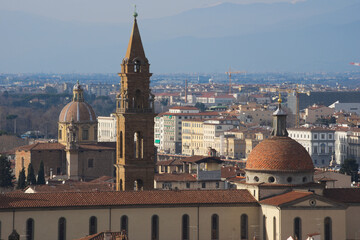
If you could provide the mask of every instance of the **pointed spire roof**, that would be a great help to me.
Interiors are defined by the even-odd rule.
[[[145,60],[146,59],[145,54],[142,43],[139,30],[138,27],[136,18],[137,14],[136,13],[136,17],[134,14],[134,22],[132,31],[128,46],[127,51],[125,57],[126,58],[131,60],[137,57],[141,58]]]

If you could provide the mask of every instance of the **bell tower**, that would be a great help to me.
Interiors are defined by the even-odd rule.
[[[117,96],[116,117],[117,115],[117,131],[116,172],[116,191],[133,190],[148,190],[154,188],[154,169],[155,165],[154,142],[154,97],[150,90],[150,78],[152,74],[149,71],[149,63],[144,51],[137,23],[137,14],[135,11],[133,28],[125,57],[122,62],[121,67],[121,72],[118,74],[121,78],[121,87],[120,92]]]

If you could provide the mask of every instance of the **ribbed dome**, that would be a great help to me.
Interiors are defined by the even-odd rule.
[[[62,109],[62,110],[59,116],[59,122],[69,122],[73,120],[75,122],[95,122],[97,118],[95,113],[91,106],[88,103],[84,102],[79,102],[73,101],[69,103]]]
[[[287,171],[291,172],[306,171],[314,171],[314,166],[312,160],[305,148],[300,144],[294,140],[288,137],[273,137],[259,143],[252,151],[249,156],[246,165],[246,170],[250,170],[271,171]]]

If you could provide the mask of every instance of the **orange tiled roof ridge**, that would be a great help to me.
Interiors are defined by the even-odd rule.
[[[290,203],[290,202],[315,194],[311,192],[294,191],[292,191],[290,192],[265,199],[259,202],[262,204],[270,205],[279,206],[286,203]]]
[[[257,204],[257,202],[251,194],[246,190],[185,190],[183,191],[155,190],[149,191],[133,191],[113,192],[109,191],[99,192],[71,192],[49,193],[12,193],[0,195],[0,209],[35,208],[50,208],[73,207],[95,207],[117,206],[122,207],[126,206],[169,205],[215,204]]]

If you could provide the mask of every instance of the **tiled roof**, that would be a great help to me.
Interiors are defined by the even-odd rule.
[[[193,181],[197,181],[197,179],[192,175],[188,173],[164,173],[162,174],[155,174],[154,178],[156,180],[154,181],[162,182],[169,181],[178,182]]]
[[[168,166],[172,164],[170,163],[172,163],[176,160],[173,159],[169,159],[171,160],[157,161],[156,164],[158,166]]]
[[[170,107],[169,109],[184,110],[200,110],[198,108],[190,106],[173,106],[175,107]]]
[[[220,163],[222,162],[220,158],[220,157],[203,156],[194,155],[194,156],[189,157],[182,159],[183,162],[198,163],[211,161],[215,161]]]
[[[80,144],[79,147],[80,150],[115,150],[116,148],[116,142],[97,142],[99,143],[85,144]]]
[[[100,177],[95,179],[89,182],[92,183],[102,183],[113,182],[114,180],[114,178],[109,176],[102,176]]]
[[[67,182],[67,180],[64,184],[42,185],[37,185],[27,187],[31,189],[38,193],[61,192],[81,192],[102,191],[112,191],[112,184],[110,183],[100,183],[78,182]]]
[[[314,166],[312,160],[305,148],[300,144],[294,140],[288,137],[273,137],[259,143],[251,152],[248,158],[246,165],[246,170],[252,170],[275,171],[288,171],[292,172],[297,171],[314,171]]]
[[[290,203],[291,202],[314,194],[311,192],[305,192],[297,191],[293,191],[284,194],[278,195],[274,197],[268,198],[261,201],[260,200],[260,204],[264,204],[269,205],[279,206],[286,203]]]
[[[124,206],[171,205],[213,204],[256,204],[257,202],[248,190],[193,190],[175,191],[153,190],[148,191],[98,192],[67,192],[45,193],[12,193],[0,195],[0,209],[35,208],[79,207]]]
[[[43,150],[61,150],[65,149],[65,145],[63,145],[59,143],[34,143],[36,144],[27,145],[19,147],[15,150],[19,151],[23,151],[38,150],[36,151]]]
[[[327,189],[324,189],[323,195],[328,198],[338,202],[349,203],[360,203],[360,188],[331,188]]]
[[[60,143],[34,143],[36,144],[27,145],[16,148],[17,151],[28,151],[33,150],[31,151],[51,150],[64,150],[66,146]],[[97,142],[99,143],[80,144],[79,147],[80,150],[115,150],[116,148],[116,143],[114,142]]]
[[[238,176],[242,174],[245,174],[244,170],[239,168],[240,167],[230,166],[226,166],[221,168],[221,178],[225,178],[226,179]]]

